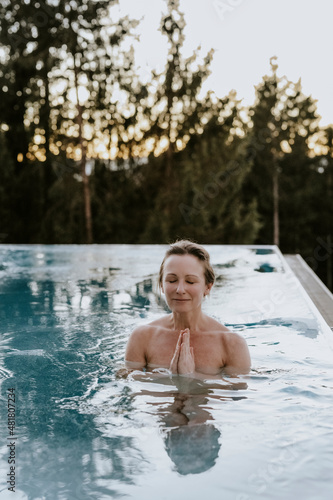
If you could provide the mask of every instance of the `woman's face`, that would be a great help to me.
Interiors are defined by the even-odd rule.
[[[170,309],[175,312],[188,312],[200,307],[204,296],[210,291],[212,284],[206,285],[205,281],[203,264],[194,256],[188,255],[172,255],[167,258],[164,264],[164,268],[162,284],[162,290],[165,295],[167,303]]]

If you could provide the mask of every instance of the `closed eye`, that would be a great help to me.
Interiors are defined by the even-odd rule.
[[[178,280],[168,280],[169,283],[174,283]],[[196,282],[189,281],[185,281],[189,284],[193,284]]]

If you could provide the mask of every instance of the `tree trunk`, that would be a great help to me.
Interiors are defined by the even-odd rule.
[[[173,171],[173,149],[170,141],[169,144],[166,154],[166,179],[168,179],[169,180]]]
[[[86,171],[86,147],[84,143],[83,132],[83,108],[80,104],[79,95],[78,72],[78,68],[76,64],[76,58],[73,54],[74,60],[74,64],[75,84],[77,103],[77,117],[79,128],[79,143],[81,151],[81,173],[83,184],[84,215],[85,221],[86,239],[86,243],[93,244],[92,212],[91,214],[91,195],[89,178]]]
[[[43,80],[45,93],[44,102],[40,108],[40,127],[44,130],[45,144],[45,159],[42,170],[42,213],[41,217],[44,218],[50,207],[50,200],[49,195],[51,187],[54,181],[54,177],[52,169],[52,155],[50,149],[50,140],[51,134],[50,123],[51,107],[50,103],[49,72],[49,51],[44,53],[45,59],[44,64],[40,72],[41,79]],[[43,229],[42,238],[48,242],[52,242],[54,237],[52,226],[43,224]]]
[[[274,166],[273,177],[273,227],[274,229],[273,244],[279,246],[279,179],[278,168],[275,164]]]
[[[89,178],[86,172],[86,157],[85,146],[81,145],[82,156],[81,163],[81,173],[83,181],[84,210],[85,216],[86,240],[88,244],[92,244],[93,242],[92,220],[91,205],[91,198],[90,185]]]

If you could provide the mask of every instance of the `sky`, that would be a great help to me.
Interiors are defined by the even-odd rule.
[[[263,76],[270,73],[270,57],[277,56],[278,76],[287,76],[289,80],[296,82],[301,78],[303,93],[317,100],[318,113],[321,117],[320,126],[326,126],[333,123],[333,63],[332,59],[333,39],[332,21],[333,17],[333,0],[180,0],[180,6],[186,21],[184,50],[183,55],[187,58],[200,44],[202,57],[212,48],[216,50],[211,67],[211,74],[205,84],[204,90],[213,90],[218,97],[223,97],[234,89],[245,106],[253,105],[255,95],[255,86],[261,81]],[[142,19],[137,29],[141,41],[135,45],[137,63],[143,74],[155,69],[163,70],[166,61],[167,47],[165,38],[158,29],[160,25],[161,13],[166,11],[166,0],[119,0],[120,11],[131,18]]]

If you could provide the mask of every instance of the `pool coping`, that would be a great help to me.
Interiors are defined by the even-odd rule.
[[[292,271],[295,275],[310,298],[318,310],[329,327],[333,330],[333,295],[330,291],[314,272],[301,256],[298,254],[292,255],[290,254],[282,255]]]

